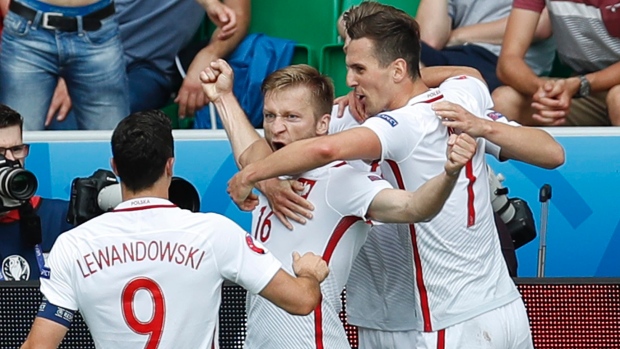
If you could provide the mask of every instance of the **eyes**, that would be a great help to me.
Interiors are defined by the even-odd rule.
[[[293,114],[287,114],[282,116],[285,120],[289,121],[293,121],[301,119],[300,118],[300,116]],[[268,121],[274,121],[277,116],[275,114],[271,113],[264,113],[264,119]]]

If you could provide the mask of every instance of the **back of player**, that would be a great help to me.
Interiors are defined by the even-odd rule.
[[[298,180],[306,186],[301,195],[314,204],[313,218],[304,225],[295,224],[292,231],[285,228],[274,216],[265,198],[261,196],[259,205],[253,212],[253,235],[256,241],[263,243],[282,263],[285,270],[292,274],[290,266],[292,250],[302,253],[310,251],[322,256],[330,268],[330,274],[321,285],[323,298],[321,306],[308,316],[291,316],[258,295],[248,295],[247,303],[248,329],[245,347],[254,349],[259,348],[281,349],[298,348],[350,348],[339,314],[341,307],[340,295],[346,282],[354,259],[366,239],[370,227],[363,218],[376,194],[382,190],[391,187],[387,182],[376,175],[360,171],[344,163],[336,163],[304,173]]]
[[[80,310],[95,340],[96,348],[217,348],[218,311],[221,299],[221,287],[224,279],[229,279],[256,293],[261,291],[280,268],[280,263],[254,243],[249,235],[227,218],[216,214],[193,213],[178,208],[166,200],[155,198],[140,198],[121,203],[114,211],[98,217],[65,234],[58,240],[49,262],[53,280],[42,280],[41,290],[53,305]]]
[[[402,264],[397,265],[389,264],[396,250],[411,251],[409,262],[415,271],[415,298],[416,306],[411,316],[402,319],[406,324],[400,330],[407,330],[406,326],[412,326],[414,330],[429,332],[441,330],[512,302],[520,296],[507,272],[502,257],[489,199],[489,190],[484,150],[484,140],[478,140],[477,153],[461,174],[454,190],[440,213],[429,222],[412,225],[399,225],[399,236],[409,241],[407,245],[387,245],[382,242],[364,247],[368,253],[377,256],[374,261],[383,261],[381,268],[385,268],[387,272],[370,271],[372,267],[356,268],[355,278],[350,281],[350,295],[353,302],[355,290],[363,288],[362,280],[374,279],[374,283],[391,285],[405,295],[411,292],[406,283],[385,278],[389,273],[402,268]],[[483,115],[485,110],[492,105],[485,85],[473,78],[460,77],[449,80],[437,88],[415,97],[403,108],[368,119],[363,126],[371,128],[380,138],[383,151],[381,169],[385,178],[400,189],[414,190],[441,171],[446,156],[445,145],[450,132],[435,115],[431,107],[432,103],[442,100],[447,100],[461,105],[476,115]],[[390,318],[393,323],[398,323],[401,319]]]

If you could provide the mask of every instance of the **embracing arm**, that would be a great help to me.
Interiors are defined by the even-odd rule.
[[[31,330],[26,340],[21,347],[21,349],[56,349],[59,345],[67,332],[68,328],[48,319],[40,317],[36,317]]]

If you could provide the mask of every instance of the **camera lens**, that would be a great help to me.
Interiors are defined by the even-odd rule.
[[[33,173],[30,172],[21,168],[2,168],[0,171],[0,195],[17,200],[27,200],[34,196],[38,186],[37,180]]]

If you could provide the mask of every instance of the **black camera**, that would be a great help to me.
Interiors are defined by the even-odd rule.
[[[111,210],[122,202],[121,190],[120,185],[114,173],[108,170],[99,169],[93,173],[90,177],[82,178],[76,178],[72,181],[69,208],[67,216],[67,222],[77,226],[103,213]],[[169,200],[181,208],[190,210],[196,213],[200,208],[200,201],[198,193],[194,186],[189,182],[179,177],[173,177],[169,189]]]
[[[7,159],[0,154],[0,212],[5,212],[19,207],[29,200],[33,197],[38,187],[38,181],[33,173],[22,168],[20,162]]]
[[[490,167],[488,167],[489,173],[489,181],[491,192],[491,201],[494,212],[498,214],[503,222],[505,223],[513,241],[514,247],[516,249],[533,240],[536,236],[536,228],[532,212],[527,202],[519,198],[508,198],[508,189],[503,187],[501,183],[504,179],[501,174],[496,175]]]

